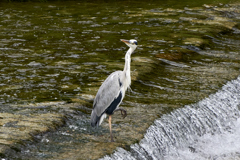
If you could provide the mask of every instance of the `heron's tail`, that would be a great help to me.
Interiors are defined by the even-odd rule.
[[[96,112],[94,109],[91,114],[91,126],[93,127],[97,126],[98,127],[102,122],[105,117],[106,119],[106,115],[104,112],[101,116],[97,116]]]
[[[96,110],[92,110],[91,117],[91,126],[93,127],[97,126],[98,122],[100,119],[100,117],[98,117],[95,111]]]

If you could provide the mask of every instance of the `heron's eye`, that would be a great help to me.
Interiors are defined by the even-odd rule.
[[[134,40],[130,40],[130,44],[133,45],[139,45],[136,43],[138,42]]]

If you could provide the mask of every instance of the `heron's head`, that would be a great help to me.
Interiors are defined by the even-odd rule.
[[[122,43],[123,42],[131,48],[135,50],[137,46],[138,45],[137,40],[133,39],[129,40],[121,39]]]

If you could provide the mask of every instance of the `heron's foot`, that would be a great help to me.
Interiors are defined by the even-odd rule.
[[[111,134],[110,138],[111,136],[111,142],[114,142],[113,136]]]
[[[121,111],[121,114],[124,119],[127,115],[127,111],[121,108],[119,108],[117,109],[113,112],[120,111]]]
[[[121,114],[123,118],[124,119],[127,115],[127,111],[123,109],[121,110]]]

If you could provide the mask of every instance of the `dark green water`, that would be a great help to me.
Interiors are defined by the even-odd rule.
[[[100,2],[95,3],[63,2],[35,3],[1,3],[1,23],[0,27],[1,41],[1,51],[0,55],[1,63],[1,75],[0,79],[1,87],[1,104],[11,103],[55,101],[64,100],[69,100],[89,87],[88,84],[101,81],[112,71],[122,69],[124,53],[127,49],[125,45],[120,43],[119,39],[123,38],[128,39],[134,38],[138,40],[141,47],[137,52],[136,56],[141,57],[146,57],[154,61],[156,60],[155,55],[163,53],[168,54],[173,47],[181,47],[184,43],[184,39],[193,37],[202,39],[203,36],[215,34],[219,30],[213,30],[206,34],[206,32],[216,26],[204,28],[205,26],[193,24],[180,19],[194,16],[195,19],[208,19],[207,15],[197,14],[202,9],[192,12],[187,10],[187,7],[197,6],[201,7],[204,2],[201,3],[184,1],[177,5],[175,1],[170,1],[166,3],[154,1],[150,3],[133,1],[134,2]],[[204,45],[214,47],[210,44],[210,38],[206,37]],[[151,80],[155,77],[161,77],[162,72],[157,73],[153,72]],[[198,28],[202,28],[205,33],[200,32]],[[166,8],[174,9],[167,12]],[[117,63],[120,65],[112,65]]]
[[[126,123],[131,127],[141,128],[142,123],[146,121],[147,126],[142,127],[145,129],[156,118],[163,114],[187,104],[194,103],[215,92],[228,81],[235,78],[239,75],[240,59],[239,49],[240,49],[239,5],[230,1],[187,1],[150,1],[146,2],[134,1],[128,1],[114,2],[110,1],[84,2],[74,1],[37,3],[33,2],[21,3],[0,3],[0,104],[5,105],[23,105],[56,101],[82,104],[78,100],[89,102],[80,117],[72,116],[68,121],[66,126],[53,133],[47,135],[50,140],[48,144],[49,148],[44,149],[47,141],[39,141],[44,143],[32,144],[34,149],[25,148],[22,152],[16,153],[16,157],[54,158],[63,156],[65,152],[69,152],[70,157],[78,158],[82,152],[78,150],[83,146],[85,150],[91,149],[100,142],[100,152],[104,145],[95,138],[89,137],[87,135],[95,135],[99,132],[89,128],[89,116],[92,101],[101,83],[111,72],[124,69],[124,55],[128,48],[119,39],[137,39],[139,45],[132,57],[132,92],[127,93],[122,106],[130,109],[130,119],[117,121],[115,127],[121,127],[121,124]],[[83,158],[95,158],[103,155],[101,154],[92,156],[85,152]],[[109,134],[105,125],[100,131],[104,134]],[[129,136],[125,136],[122,140],[126,148],[129,144],[125,142]],[[139,118],[134,121],[134,113]],[[43,112],[56,112],[48,109]],[[59,137],[58,141],[53,137]],[[8,109],[2,111],[11,110],[10,106]],[[134,142],[139,140],[140,135]],[[122,132],[118,130],[116,134]],[[141,131],[142,136],[145,131]]]

